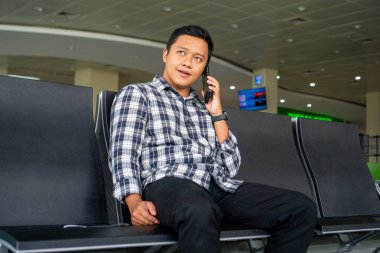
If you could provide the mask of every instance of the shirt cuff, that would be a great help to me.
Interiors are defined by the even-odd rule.
[[[227,150],[232,150],[236,149],[237,145],[237,140],[235,136],[234,136],[230,130],[229,131],[229,135],[227,139],[221,144],[220,145],[218,141],[218,148],[219,148],[224,151]]]
[[[127,178],[121,180],[115,184],[114,189],[114,197],[121,202],[124,203],[124,198],[129,195],[132,194],[138,194],[142,195],[141,186],[140,180],[139,180],[132,178]]]

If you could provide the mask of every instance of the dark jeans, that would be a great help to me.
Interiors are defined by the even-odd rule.
[[[144,191],[145,200],[151,201],[155,204],[161,224],[173,228],[178,235],[178,246],[179,252],[200,253],[205,252],[210,253],[221,252],[220,239],[220,222],[243,224],[266,230],[272,234],[265,249],[265,253],[282,253],[286,252],[297,253],[306,252],[312,237],[316,219],[316,207],[313,201],[301,193],[290,191],[256,183],[243,183],[235,193],[228,193],[219,188],[213,181],[208,191],[189,180],[167,177],[148,185]]]

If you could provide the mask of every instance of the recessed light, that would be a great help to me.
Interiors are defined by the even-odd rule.
[[[361,80],[361,76],[355,76],[355,80],[358,80],[356,81]]]
[[[162,8],[165,12],[171,12],[172,10],[173,9],[169,6],[166,6]]]
[[[312,107],[312,104],[307,104],[307,107],[310,108]]]
[[[280,75],[277,75],[277,80],[281,79],[280,78]]]
[[[361,27],[361,25],[359,24],[355,24],[353,27],[356,29],[360,29]]]
[[[293,40],[292,38],[288,38],[287,40],[290,44],[291,42],[292,44]]]
[[[38,12],[42,12],[45,10],[43,8],[39,6],[35,6],[34,9],[34,10]]]
[[[235,54],[239,54],[239,52],[240,51],[236,50],[232,52]]]
[[[280,99],[280,103],[285,103],[287,101],[284,99]]]
[[[304,6],[298,6],[297,9],[298,11],[302,12],[306,10],[306,7]]]
[[[230,27],[234,29],[240,28],[239,27],[239,25],[237,24],[231,24]]]
[[[235,90],[236,88],[236,86],[232,85],[229,87],[231,90]]]
[[[311,87],[315,87],[316,85],[316,83],[312,82],[308,85]]]

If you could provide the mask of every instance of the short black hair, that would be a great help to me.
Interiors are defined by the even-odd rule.
[[[188,35],[200,38],[206,41],[208,45],[208,58],[207,63],[209,63],[214,47],[213,42],[211,36],[208,31],[204,28],[197,25],[189,25],[181,27],[180,27],[174,30],[169,39],[166,45],[166,49],[170,52],[171,45],[175,43],[178,37],[182,35]]]

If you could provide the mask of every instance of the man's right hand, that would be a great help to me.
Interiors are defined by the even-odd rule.
[[[138,194],[132,194],[125,197],[125,201],[128,206],[130,212],[132,225],[138,226],[147,225],[154,225],[159,224],[159,220],[155,217],[157,217],[157,213],[155,205],[151,202],[142,200],[141,196]]]

